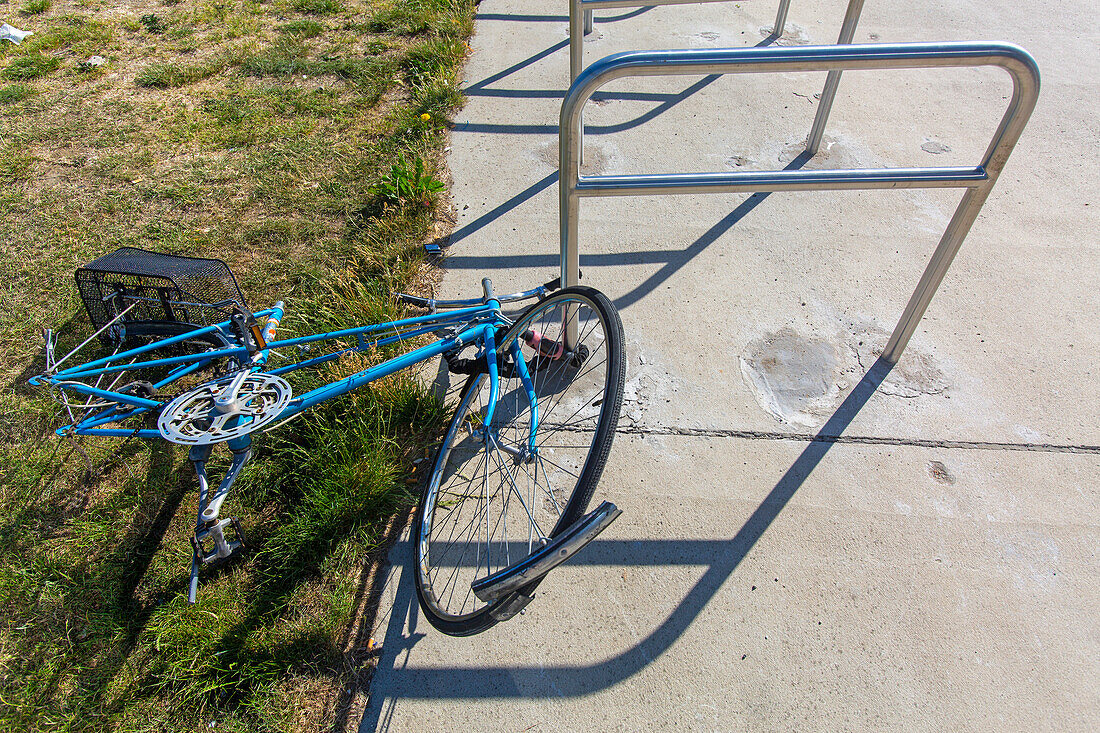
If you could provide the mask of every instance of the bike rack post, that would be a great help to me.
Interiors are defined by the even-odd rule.
[[[583,64],[583,37],[593,30],[593,10],[601,8],[628,7],[641,7],[730,1],[726,0],[570,0],[569,30],[570,46],[570,78],[572,83],[581,72]],[[820,97],[815,119],[807,140],[807,150],[811,155],[817,152],[839,83],[841,71],[830,71]],[[849,0],[838,38],[837,44],[851,44],[865,0]],[[790,0],[780,0],[773,32],[776,37],[782,35],[789,8]]]
[[[567,92],[560,114],[559,173],[561,278],[563,288],[579,283],[578,213],[580,197],[776,191],[838,190],[905,188],[962,188],[966,190],[886,346],[881,358],[896,364],[997,179],[1028,120],[1038,97],[1040,79],[1036,62],[1026,50],[1012,44],[997,42],[947,42],[862,45],[779,47],[630,52],[606,57],[584,70]],[[829,71],[831,76],[847,70],[984,67],[995,66],[1005,69],[1013,81],[1013,95],[980,164],[973,167],[756,171],[683,174],[581,176],[578,169],[582,106],[601,85],[621,77],[810,71]],[[566,333],[567,344],[575,341],[575,333]]]

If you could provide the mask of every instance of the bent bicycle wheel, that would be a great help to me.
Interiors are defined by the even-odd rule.
[[[490,398],[490,380],[486,374],[472,376],[465,387],[419,503],[413,537],[417,595],[424,614],[432,625],[448,634],[461,636],[481,632],[497,622],[494,612],[507,598],[484,603],[472,593],[471,583],[521,561],[583,515],[607,460],[621,407],[625,374],[622,321],[606,296],[588,287],[565,288],[526,310],[497,343],[498,354],[509,356],[517,340],[533,381],[537,414],[536,450],[529,450],[532,403],[516,370],[503,355],[498,398],[487,434],[483,425]],[[576,326],[578,342],[569,352],[564,349],[566,326]]]

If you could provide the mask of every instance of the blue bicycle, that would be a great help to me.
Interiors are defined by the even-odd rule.
[[[230,270],[222,261],[172,256],[124,247],[77,270],[76,281],[96,333],[59,359],[56,334],[46,330],[46,371],[29,382],[50,389],[70,418],[59,434],[163,439],[187,446],[200,488],[188,598],[195,603],[200,567],[227,559],[245,547],[240,521],[220,514],[231,487],[250,457],[254,432],[272,430],[320,403],[411,366],[442,356],[451,372],[467,378],[420,498],[412,538],[417,595],[426,617],[438,629],[452,635],[472,635],[513,616],[529,603],[540,580],[604,530],[621,512],[608,502],[584,514],[610,452],[622,400],[625,371],[622,324],[614,307],[605,295],[585,286],[558,290],[556,282],[504,297],[495,295],[487,278],[480,299],[444,301],[397,294],[398,301],[428,311],[425,315],[324,333],[276,338],[285,306],[250,312]],[[297,395],[292,385],[297,372],[344,360],[378,361],[379,350],[412,340],[423,345]],[[212,491],[205,467],[216,444],[227,445],[233,459],[218,487]],[[97,342],[103,356],[72,364],[76,355]],[[503,304],[536,300],[517,317],[506,315]]]

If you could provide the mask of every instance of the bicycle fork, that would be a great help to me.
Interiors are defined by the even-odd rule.
[[[508,620],[518,614],[533,600],[535,587],[550,572],[581,550],[621,515],[622,511],[610,502],[604,501],[597,509],[583,516],[552,538],[542,538],[542,545],[523,560],[472,583],[473,594],[484,602],[500,601],[490,615],[498,621]],[[522,447],[511,446],[494,439],[491,424],[499,392],[499,374],[495,337],[492,328],[485,330],[485,353],[490,382],[489,400],[480,431],[486,450],[500,450],[513,456],[517,462],[532,463],[537,457],[536,433],[539,419],[537,397],[532,379],[517,339],[511,344],[510,351],[530,405],[531,415],[527,444]]]

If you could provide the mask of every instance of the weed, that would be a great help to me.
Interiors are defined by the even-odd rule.
[[[402,155],[398,161],[392,165],[390,171],[372,188],[372,192],[384,205],[396,207],[400,209],[408,206],[424,208],[431,207],[437,194],[444,189],[444,184],[425,171],[423,160],[417,155],[410,166]]]
[[[7,79],[15,81],[34,79],[45,75],[59,68],[60,60],[55,57],[47,56],[37,53],[30,53],[16,59],[3,70],[2,76]]]
[[[164,22],[160,17],[155,14],[147,14],[140,17],[140,22],[147,32],[154,34],[162,34],[166,29]]]

